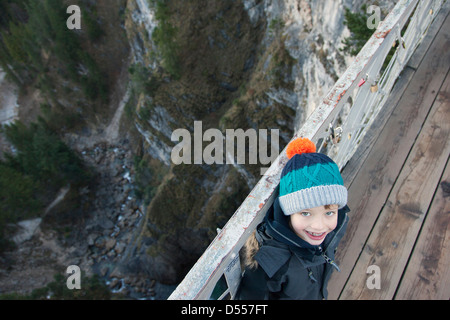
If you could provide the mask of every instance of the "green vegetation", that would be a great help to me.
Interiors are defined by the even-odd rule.
[[[276,19],[272,19],[269,24],[269,28],[270,32],[276,35],[280,33],[280,32],[285,26],[285,25],[284,21],[280,18],[274,18]]]
[[[148,205],[157,193],[158,187],[161,183],[168,170],[163,164],[156,160],[150,159],[146,159],[149,157],[144,157],[134,156],[134,165],[136,172],[135,176],[134,191],[137,198],[143,200],[145,205]]]
[[[91,277],[87,277],[82,272],[81,277],[81,289],[77,290],[69,290],[66,285],[66,278],[60,274],[54,275],[54,281],[50,283],[45,287],[33,290],[30,295],[10,294],[6,294],[0,295],[0,300],[109,300],[112,298],[112,294],[108,288],[97,275]]]
[[[135,94],[145,93],[151,96],[156,92],[160,85],[160,82],[152,75],[150,70],[141,64],[139,63],[130,66],[129,70],[128,70],[131,76],[131,81],[133,88]]]
[[[366,14],[367,6],[363,5],[361,8],[362,13],[359,12],[353,13],[347,8],[345,10],[345,19],[344,23],[349,29],[351,33],[350,37],[344,39],[343,43],[344,47],[342,51],[351,55],[356,56],[367,42],[374,32],[374,30],[367,28],[367,22],[370,16]],[[394,43],[394,47],[390,49],[381,69],[381,73],[383,73],[396,51],[398,43]],[[407,25],[406,25],[402,32],[403,33]]]
[[[374,30],[367,28],[367,21],[369,17],[366,13],[366,5],[363,5],[361,8],[362,13],[358,12],[352,13],[347,7],[345,10],[345,19],[344,24],[347,26],[351,33],[350,37],[344,39],[343,43],[344,45],[343,51],[353,56],[356,56],[374,32]]]
[[[91,173],[83,164],[81,160],[47,125],[41,118],[38,123],[33,123],[28,127],[20,122],[8,125],[3,128],[5,136],[12,144],[16,150],[14,154],[4,154],[4,160],[0,160],[0,239],[3,238],[6,224],[41,215],[43,208],[47,205],[57,190],[66,185],[79,186],[90,181]]]
[[[0,8],[0,65],[10,77],[20,86],[29,84],[36,80],[42,90],[51,95],[54,88],[53,81],[49,74],[50,68],[56,68],[60,76],[81,86],[83,92],[89,100],[100,98],[104,102],[107,98],[107,86],[103,75],[96,63],[81,44],[79,35],[66,27],[67,12],[62,0],[50,0],[38,1],[24,0],[22,1],[2,1]],[[98,40],[103,33],[93,17],[93,13],[86,11],[85,20],[87,35],[91,41]],[[91,7],[86,3],[86,8]]]
[[[176,40],[177,30],[170,22],[170,13],[165,0],[149,0],[155,9],[155,17],[158,22],[158,27],[153,31],[152,38],[158,48],[162,61],[163,68],[175,79],[179,79],[181,77],[181,73],[178,53],[179,49]]]
[[[49,185],[58,188],[68,183],[78,184],[86,179],[86,175],[82,169],[82,165],[81,161],[71,149],[63,142],[59,138],[56,134],[48,129],[45,122],[41,121],[37,123],[32,123],[29,128],[20,122],[5,126],[5,134],[9,141],[13,144],[17,151],[15,156],[7,154],[7,165],[21,172],[34,178],[35,180]]]
[[[86,6],[86,10],[84,10],[83,15],[83,23],[84,21],[83,27],[87,30],[86,32],[90,41],[97,41],[101,39],[101,37],[105,35],[104,31],[100,26],[96,19],[98,15],[97,11],[95,8],[91,8],[88,6]]]

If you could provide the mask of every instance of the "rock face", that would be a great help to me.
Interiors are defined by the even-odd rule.
[[[17,98],[17,90],[16,86],[10,83],[5,78],[6,74],[1,67],[0,70],[0,125],[6,124],[12,122],[17,116],[18,111]]]
[[[26,241],[30,240],[32,238],[40,224],[42,220],[41,218],[37,218],[35,219],[27,220],[19,222],[17,225],[19,228],[18,232],[16,234],[12,239],[16,245],[19,245]]]
[[[144,139],[144,152],[148,157],[160,162],[167,172],[161,180],[145,210],[145,224],[140,243],[145,252],[136,256],[136,263],[152,277],[164,283],[174,284],[181,280],[215,235],[217,227],[222,227],[249,191],[247,179],[232,165],[173,165],[170,156],[175,142],[171,141],[172,132],[179,127],[193,132],[194,121],[202,121],[204,130],[211,128],[225,129],[222,124],[223,116],[246,89],[246,84],[252,75],[265,28],[263,21],[252,24],[242,4],[235,1],[224,1],[166,2],[168,15],[163,20],[155,21],[159,9],[150,2],[128,1],[129,17],[126,21],[127,32],[134,55],[134,65],[152,80],[151,86],[143,90],[134,90],[132,99],[135,103],[135,127]],[[163,24],[170,24],[176,31],[175,41],[178,60],[176,64],[180,76],[175,76],[165,70],[164,52],[159,54],[161,43],[157,43],[147,36],[157,28],[163,28]],[[245,129],[256,125],[248,123]]]

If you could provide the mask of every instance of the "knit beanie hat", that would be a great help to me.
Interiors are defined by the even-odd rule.
[[[285,215],[291,215],[303,210],[325,205],[337,204],[339,209],[344,207],[347,202],[347,190],[344,185],[339,169],[335,162],[325,155],[320,153],[316,153],[316,147],[313,142],[306,138],[299,138],[292,141],[288,146],[286,151],[289,160],[282,171],[280,180],[279,193],[279,200],[281,208]]]

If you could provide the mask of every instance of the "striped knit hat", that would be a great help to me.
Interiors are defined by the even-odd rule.
[[[290,160],[286,164],[281,174],[279,193],[279,200],[281,208],[285,215],[290,215],[299,212],[303,210],[325,205],[337,204],[341,209],[347,204],[347,190],[344,185],[339,169],[335,162],[325,155],[320,153],[316,153],[316,147],[308,138],[299,138],[292,141],[287,148],[287,155]]]

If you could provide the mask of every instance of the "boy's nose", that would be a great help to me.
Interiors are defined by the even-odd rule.
[[[322,217],[314,217],[314,218],[311,223],[310,228],[314,230],[319,232],[324,231],[325,227],[324,221],[323,221]]]

